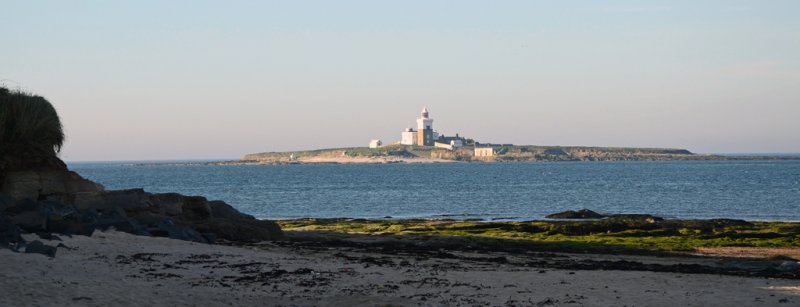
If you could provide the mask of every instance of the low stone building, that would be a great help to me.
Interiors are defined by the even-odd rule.
[[[434,143],[434,146],[438,148],[444,148],[450,150],[454,150],[463,147],[463,142],[460,140],[450,140],[450,142],[448,143],[438,141]]]
[[[378,139],[379,140],[374,140],[370,141],[369,146],[369,148],[378,148],[382,146],[383,145],[382,141]]]
[[[401,140],[400,144],[405,145],[417,145],[417,136],[415,131],[411,128],[406,128],[402,133]]]
[[[476,147],[474,150],[474,156],[477,157],[491,157],[495,156],[495,149],[492,147]]]

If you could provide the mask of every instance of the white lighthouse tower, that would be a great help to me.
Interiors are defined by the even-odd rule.
[[[433,130],[432,126],[433,122],[433,119],[429,117],[429,112],[427,108],[428,107],[424,107],[421,113],[420,118],[417,119],[417,126],[418,130],[427,130],[425,129]]]
[[[433,119],[429,117],[429,113],[427,107],[424,107],[421,113],[420,118],[417,119],[417,144],[421,146],[434,146],[434,142],[433,123]]]

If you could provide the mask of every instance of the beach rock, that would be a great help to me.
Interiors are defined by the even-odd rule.
[[[245,219],[250,220],[255,219],[253,216],[246,214],[240,212],[228,204],[222,201],[209,201],[208,204],[211,211],[211,216],[214,218],[219,218],[235,220],[240,220]]]
[[[212,218],[206,220],[200,221],[195,224],[197,231],[205,233],[214,233],[218,238],[231,241],[248,242],[256,242],[270,240],[278,240],[284,237],[283,233],[278,224],[273,221],[261,220],[254,219],[250,220],[234,220],[218,218]]]
[[[37,203],[39,207],[39,212],[45,219],[45,223],[43,229],[47,231],[71,234],[81,234],[85,233],[84,227],[80,222],[80,214],[74,206],[55,201],[43,201]]]
[[[35,234],[41,239],[51,241],[53,240],[62,241],[62,239],[52,233],[48,232],[39,232]]]
[[[216,234],[212,233],[207,233],[202,233],[201,234],[209,244],[212,244],[216,242],[218,238]]]
[[[57,251],[57,247],[53,246],[49,246],[42,243],[41,241],[36,240],[26,244],[25,249],[25,253],[36,253],[45,255],[49,257],[55,257]]]
[[[16,250],[16,245],[24,241],[21,235],[21,231],[19,227],[11,222],[4,216],[0,215],[0,248],[8,248],[12,250]]]
[[[74,204],[80,210],[85,210],[94,209],[101,212],[106,212],[118,208],[128,211],[145,210],[152,206],[150,199],[149,194],[145,193],[143,189],[129,189],[127,190],[104,191],[92,193],[84,193],[76,194]]]
[[[182,215],[183,211],[182,209],[184,202],[184,196],[180,194],[176,193],[165,193],[161,194],[152,194],[150,197],[151,202],[156,206],[161,209],[163,213],[169,216],[177,216]]]
[[[30,210],[32,211],[25,211],[14,215],[10,217],[10,221],[14,224],[23,229],[29,232],[43,231],[46,227],[46,218],[38,210],[36,211]]]
[[[604,215],[598,213],[591,210],[585,209],[580,209],[582,210],[574,211],[570,210],[558,213],[547,215],[546,218],[555,219],[599,219],[605,217]]]
[[[18,199],[30,198],[38,200],[40,191],[42,191],[42,184],[40,178],[39,173],[34,171],[20,171],[18,172],[8,172],[4,174],[3,179],[4,179],[0,186],[2,186],[2,193]]]
[[[207,219],[212,217],[212,212],[208,202],[205,197],[195,196],[186,196],[184,200],[182,208],[183,213],[182,216],[184,219],[191,220],[200,220]]]
[[[11,117],[0,115],[0,207],[0,237],[3,247],[15,242],[24,242],[18,234],[22,231],[89,235],[96,229],[114,228],[119,231],[142,235],[151,235],[150,230],[177,239],[201,242],[214,241],[218,235],[206,230],[203,235],[194,228],[198,225],[223,232],[219,237],[232,238],[250,241],[280,237],[282,233],[276,223],[257,220],[251,216],[241,213],[223,202],[209,202],[206,198],[197,196],[185,196],[173,193],[152,194],[140,189],[108,191],[101,185],[86,179],[68,169],[66,164],[57,155],[64,138],[62,126],[55,110],[43,97],[12,92],[0,86],[3,110],[12,112]],[[25,251],[55,255],[55,247],[47,247],[37,241],[31,243]],[[21,125],[17,123],[35,123],[36,125]],[[27,104],[32,107],[20,107]]]
[[[73,171],[47,170],[45,171],[13,171],[4,173],[0,185],[0,192],[17,199],[23,199],[28,198],[38,200],[50,195],[70,195],[78,193],[103,191],[103,186],[90,181],[83,178]]]
[[[140,235],[155,235],[197,242],[213,242],[218,238],[227,240],[253,242],[283,238],[283,233],[275,222],[259,221],[250,215],[242,213],[223,201],[211,201],[199,196],[186,196],[175,193],[150,194],[141,189],[115,190],[107,191],[100,185],[84,179],[74,172],[53,169],[35,170],[18,170],[0,174],[0,213],[6,221],[2,229],[13,242],[18,231],[90,235],[97,229],[103,230],[113,228],[119,231]]]
[[[49,231],[62,233],[79,234],[87,233],[84,229],[83,223],[80,219],[81,213],[73,206],[54,201],[34,201],[30,199],[25,199],[13,207],[7,209],[5,213],[13,224],[28,232]]]
[[[56,220],[49,220],[47,226],[47,231],[57,233],[72,235],[80,235],[91,236],[96,228],[96,221],[88,222],[84,222],[81,216],[75,216],[68,219]]]
[[[17,201],[12,205],[6,208],[3,213],[10,215],[14,215],[22,212],[38,210],[38,206],[37,202],[31,199],[24,199]]]
[[[97,222],[93,226],[97,229],[105,230],[113,228],[114,230],[140,235],[144,235],[148,236],[151,235],[145,226],[134,219],[118,214],[107,214],[105,215],[99,215]]]
[[[0,194],[0,212],[2,212],[6,211],[6,209],[10,208],[16,205],[16,199],[4,194]]]
[[[201,234],[193,229],[186,227],[182,227],[175,225],[173,221],[168,218],[160,223],[157,227],[157,231],[154,232],[154,235],[168,237],[174,239],[197,242],[204,243],[209,243],[209,241]]]
[[[796,271],[800,270],[800,262],[794,261],[783,261],[778,267],[777,269],[781,271]]]

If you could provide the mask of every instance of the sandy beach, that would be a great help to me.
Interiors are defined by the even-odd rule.
[[[627,270],[557,269],[547,262],[626,261],[666,266],[685,265],[712,265],[719,262],[718,258],[698,257],[669,257],[543,253],[516,254],[441,250],[426,254],[402,253],[355,247],[334,247],[310,243],[275,242],[236,246],[203,244],[163,238],[138,236],[112,231],[97,232],[92,236],[61,236],[60,240],[44,241],[48,244],[63,244],[54,258],[38,254],[16,253],[0,249],[0,255],[6,264],[2,267],[0,285],[5,294],[0,299],[2,306],[109,306],[211,306],[234,305],[301,306],[473,306],[755,306],[800,305],[800,280]],[[28,240],[39,239],[34,235],[26,235]]]

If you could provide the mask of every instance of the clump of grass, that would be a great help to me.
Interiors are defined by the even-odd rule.
[[[34,94],[9,89],[5,87],[0,87],[0,167],[17,159],[27,160],[44,157],[48,158],[55,157],[63,145],[65,137],[60,119],[55,109],[49,101],[42,97]]]

